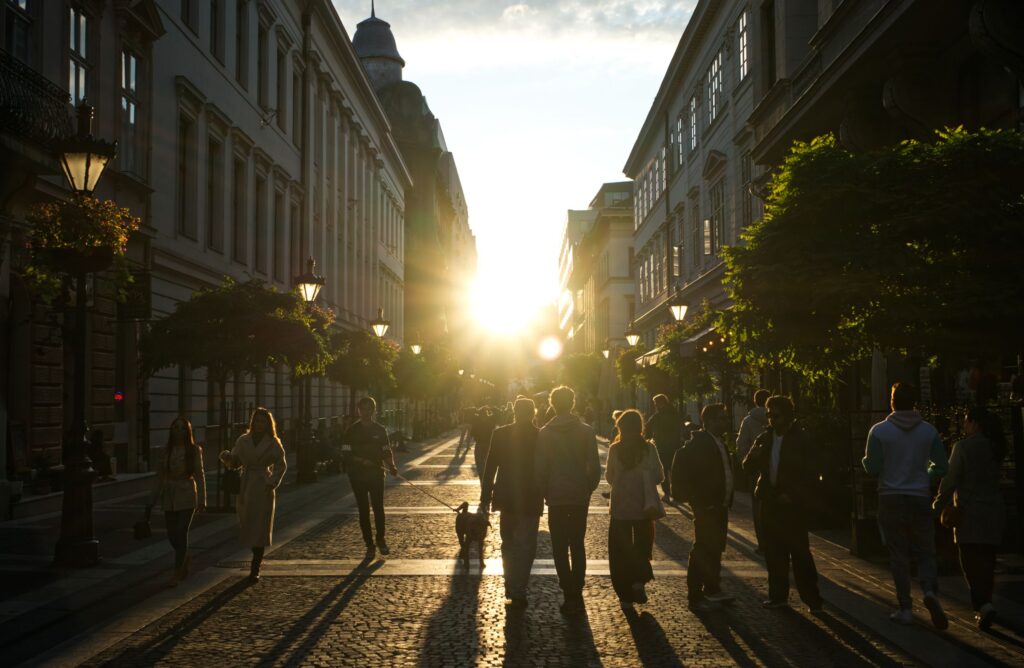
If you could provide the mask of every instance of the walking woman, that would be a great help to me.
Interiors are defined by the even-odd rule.
[[[952,501],[960,519],[954,526],[954,538],[958,548],[961,566],[969,587],[977,626],[984,630],[990,628],[996,616],[996,611],[992,603],[996,549],[1001,544],[1005,522],[1005,508],[999,485],[1000,464],[1006,452],[1007,444],[999,418],[982,407],[968,409],[964,424],[965,438],[954,445],[949,462],[949,471],[941,482],[933,507],[940,512]]]
[[[645,584],[654,579],[651,563],[656,519],[665,515],[656,486],[664,480],[664,470],[657,450],[654,445],[643,438],[644,425],[642,416],[638,411],[631,409],[623,412],[616,421],[617,435],[609,450],[605,477],[611,487],[609,542],[609,564],[612,583],[623,611],[633,610],[633,603],[647,603]]]
[[[253,584],[259,581],[261,564],[266,546],[271,545],[276,501],[276,490],[282,481],[287,469],[284,449],[278,436],[274,419],[269,410],[259,406],[252,414],[247,432],[239,437],[231,451],[223,451],[220,456],[222,463],[229,469],[241,468],[240,492],[237,499],[236,508],[240,524],[240,539],[242,544],[252,549],[252,559],[249,580]]]
[[[202,450],[194,441],[192,425],[186,418],[179,416],[170,425],[164,460],[159,466],[156,485],[146,510],[147,518],[155,504],[159,503],[164,512],[167,537],[175,552],[174,570],[168,583],[168,587],[174,587],[189,574],[190,558],[188,551],[188,535],[193,515],[206,509],[206,489]]]

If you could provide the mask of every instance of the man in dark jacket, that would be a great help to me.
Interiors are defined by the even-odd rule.
[[[729,422],[726,406],[722,403],[705,406],[701,414],[702,429],[694,432],[685,446],[676,453],[672,465],[672,496],[679,503],[689,503],[693,512],[695,539],[689,556],[687,573],[688,601],[691,610],[702,612],[733,601],[733,597],[722,594],[720,584],[721,556],[725,549],[728,523],[728,510],[731,505],[734,490],[731,461],[723,441]]]
[[[534,402],[527,398],[518,398],[513,407],[514,423],[497,428],[493,433],[484,474],[481,478],[481,509],[486,512],[489,506],[500,512],[501,548],[504,572],[506,598],[512,607],[521,608],[526,606],[526,592],[530,572],[535,557],[539,520],[543,512],[544,499],[535,479],[535,461],[538,430],[533,423],[536,410]]]
[[[815,478],[812,449],[806,434],[794,420],[794,405],[788,397],[772,396],[766,402],[766,412],[769,428],[757,437],[743,462],[743,471],[758,478],[754,493],[760,501],[762,539],[769,580],[769,598],[762,604],[768,609],[788,607],[790,560],[799,595],[812,611],[820,610],[823,602],[818,588],[818,577],[809,545],[806,515],[812,501]]]
[[[594,429],[571,413],[576,395],[570,387],[560,386],[551,391],[549,401],[555,415],[539,432],[536,459],[536,476],[548,505],[549,527],[554,563],[564,597],[561,612],[568,614],[578,614],[584,611],[582,592],[586,567],[585,536],[590,498],[600,481],[601,469]]]
[[[653,397],[655,412],[646,423],[645,438],[654,442],[664,470],[670,470],[675,453],[682,446],[682,423],[678,414],[665,394],[659,394]],[[671,476],[665,476],[662,485],[665,502],[669,501],[671,497]]]
[[[385,520],[383,496],[385,469],[395,475],[397,471],[386,428],[374,420],[376,401],[370,397],[362,397],[357,404],[359,420],[347,429],[342,438],[342,455],[344,468],[349,477],[352,490],[357,503],[360,527],[366,547],[366,559],[372,559],[375,555],[378,548],[383,556],[390,552],[385,539]],[[369,519],[370,505],[373,509],[376,531],[376,547]]]

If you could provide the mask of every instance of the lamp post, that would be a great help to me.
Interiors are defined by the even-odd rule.
[[[71,422],[66,427],[62,442],[63,490],[60,536],[55,548],[55,563],[68,566],[91,566],[99,562],[99,542],[93,534],[92,483],[96,473],[87,454],[85,415],[86,329],[87,307],[86,274],[104,270],[112,260],[112,254],[76,252],[67,254],[66,266],[74,276],[75,300],[72,328],[67,329],[72,335],[74,363]],[[78,133],[62,142],[59,155],[62,169],[72,190],[79,195],[89,195],[94,189],[107,164],[116,154],[117,145],[92,137],[93,108],[84,101],[77,107]]]
[[[375,335],[379,338],[383,338],[390,326],[390,322],[385,319],[384,320],[383,309],[381,306],[378,310],[378,314],[376,318],[370,322],[370,326]]]
[[[641,336],[636,331],[634,327],[634,323],[631,321],[627,327],[626,331],[624,333],[627,342],[631,347],[636,346]]]
[[[301,427],[302,431],[297,452],[297,482],[304,484],[316,481],[315,460],[309,453],[312,435],[311,417],[311,376],[307,375],[303,381]],[[314,303],[325,283],[324,277],[316,273],[316,265],[313,257],[308,257],[306,272],[295,278],[295,285],[307,306]]]
[[[688,304],[687,304],[677,297],[670,305],[670,310],[675,321],[678,322],[682,322],[687,314]]]

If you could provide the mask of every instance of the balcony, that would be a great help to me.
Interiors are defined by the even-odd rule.
[[[59,140],[72,134],[73,130],[68,108],[70,99],[68,93],[34,70],[4,51],[0,49],[0,132],[15,139],[34,143],[50,152]]]

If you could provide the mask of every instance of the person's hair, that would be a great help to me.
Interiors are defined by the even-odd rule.
[[[701,419],[702,425],[706,428],[709,421],[719,418],[725,418],[727,415],[727,408],[725,404],[719,403],[711,404],[704,407],[701,412]]]
[[[558,414],[564,414],[569,412],[575,404],[575,392],[568,386],[563,385],[555,388],[549,393],[549,402],[554,411]]]
[[[668,396],[664,394],[657,394],[652,399],[654,406],[659,410],[668,406],[670,406],[670,401]]]
[[[774,412],[782,409],[788,416],[793,417],[795,414],[795,407],[791,398],[783,395],[773,395],[766,400],[765,407],[770,412]]]
[[[997,464],[1001,462],[1006,454],[1008,446],[1002,422],[998,414],[993,413],[983,406],[975,406],[968,409],[966,418],[978,425],[981,432],[991,444],[993,458]]]
[[[377,404],[374,398],[369,396],[364,396],[358,400],[357,404],[357,408],[360,408],[368,404],[376,412]]]
[[[173,428],[175,423],[180,421],[184,426],[184,436],[182,441],[185,448],[186,455],[184,459],[185,463],[186,473],[190,475],[193,471],[193,458],[188,456],[197,446],[194,439],[193,428],[189,420],[180,414],[174,418],[168,428],[168,438],[165,450],[165,455],[166,459],[165,466],[169,470],[171,454],[175,445],[175,441],[173,435]]]
[[[753,396],[753,401],[756,407],[764,407],[767,401],[770,396],[770,392],[765,389],[758,389]]]
[[[900,382],[892,384],[891,391],[891,406],[892,410],[913,410],[916,399],[916,390],[911,384]]]
[[[609,457],[616,457],[626,470],[630,470],[640,464],[645,454],[646,448],[646,442],[643,437],[644,423],[642,414],[635,409],[629,409],[622,412],[616,421],[617,434],[609,449]]]
[[[536,414],[536,407],[534,401],[528,398],[517,398],[512,407],[515,422],[531,422]]]
[[[258,416],[262,416],[267,419],[268,427],[268,431],[275,441],[279,440],[276,428],[276,422],[271,412],[266,407],[256,407],[251,415],[246,434],[253,432],[253,426],[255,421]]]
[[[612,412],[612,416],[613,422],[618,420],[621,415],[622,415],[624,411],[622,410],[613,410]]]

